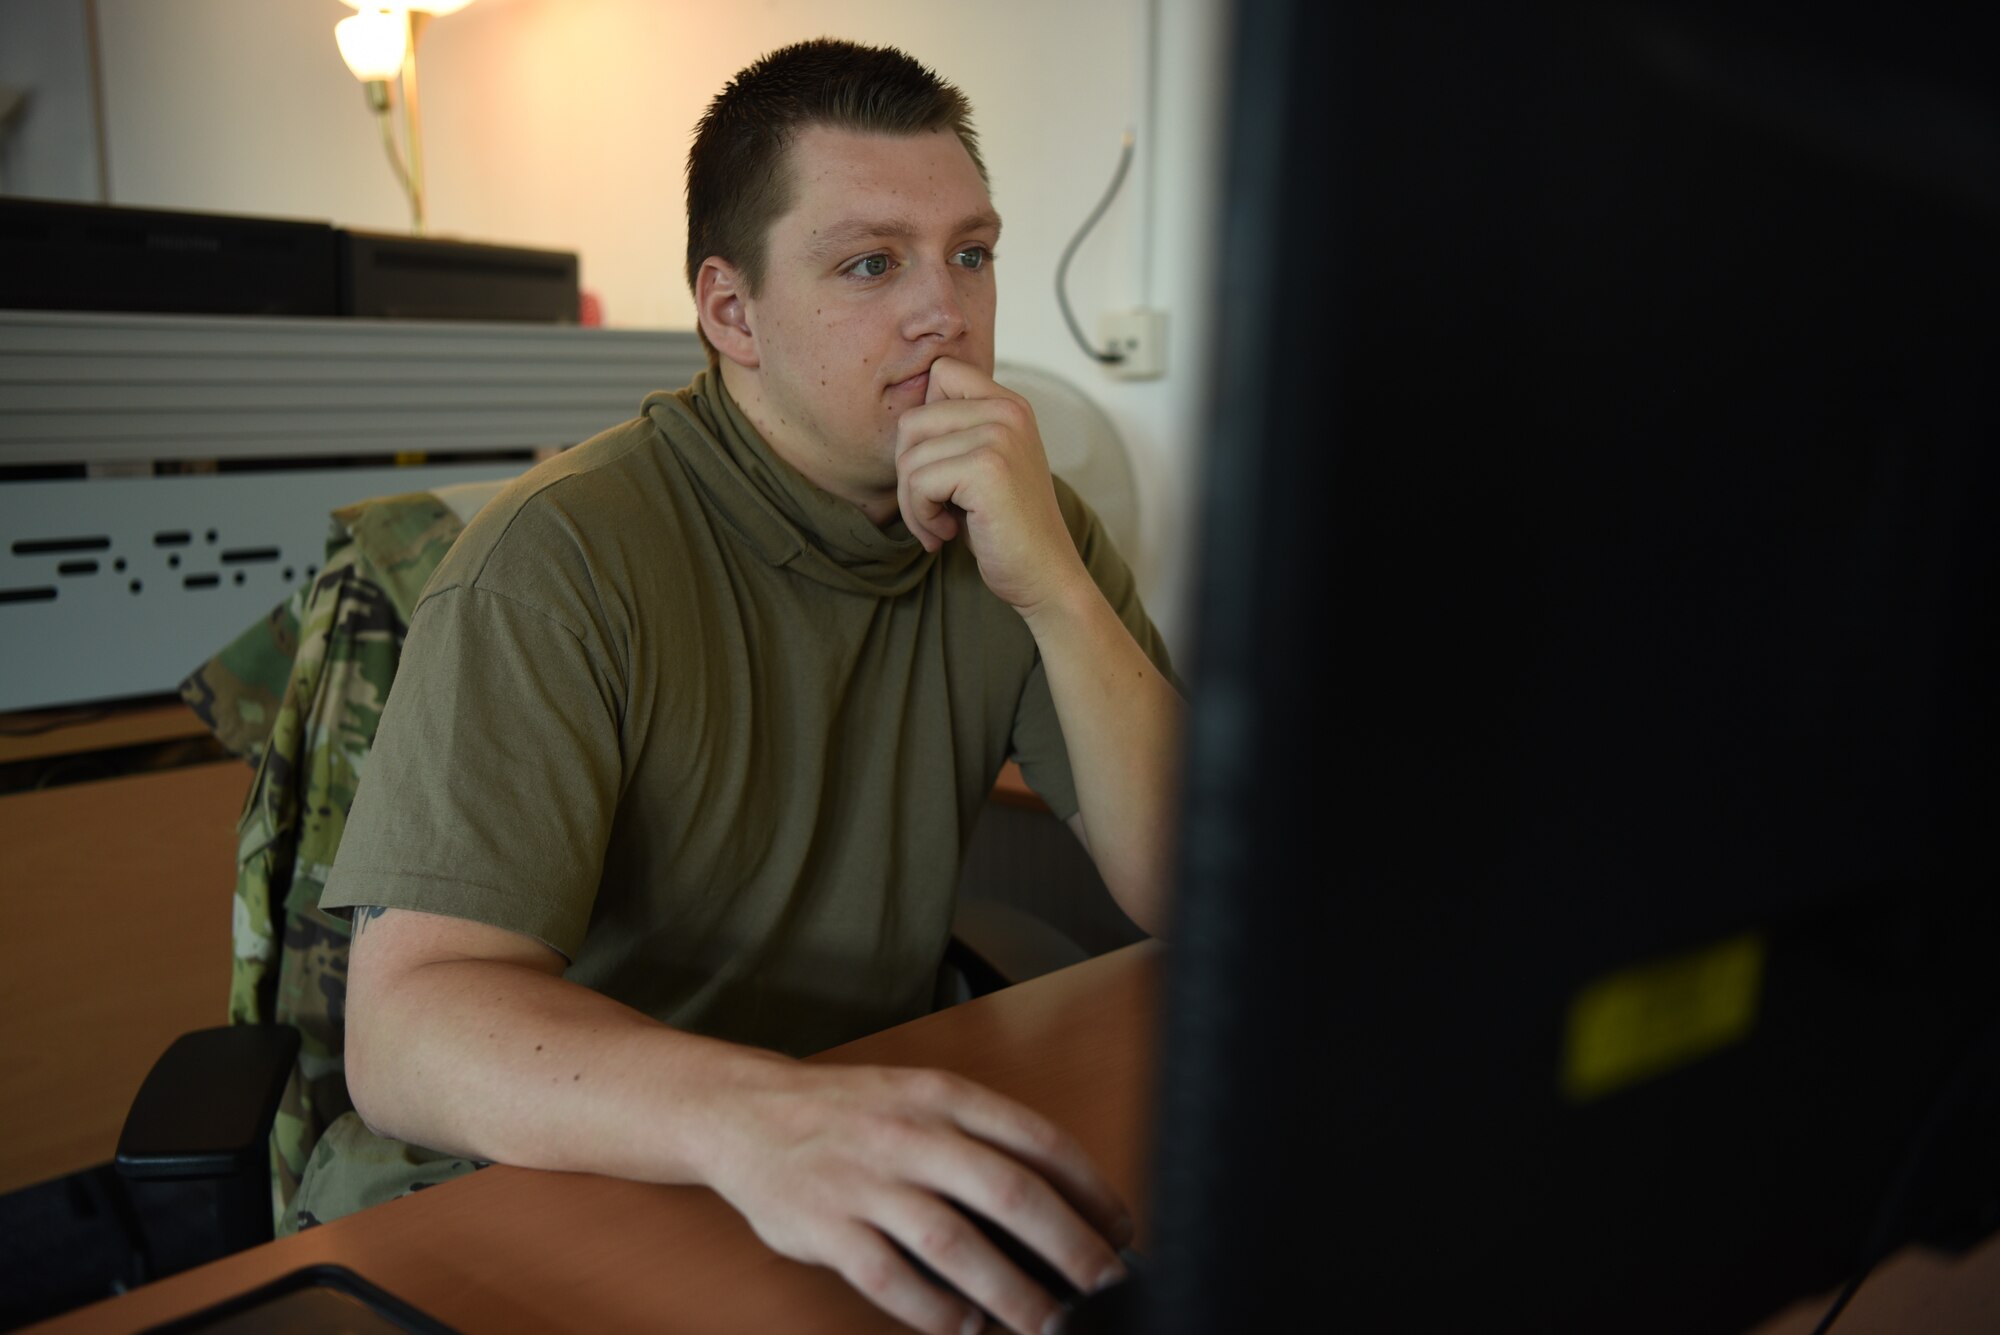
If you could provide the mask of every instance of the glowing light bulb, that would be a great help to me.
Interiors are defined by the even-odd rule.
[[[386,8],[400,10],[411,10],[438,16],[449,15],[469,6],[474,0],[398,0],[394,3],[386,4],[370,3],[366,0],[344,0],[350,7],[358,9]]]
[[[401,9],[372,7],[340,21],[335,26],[336,39],[343,57],[354,77],[365,83],[396,78],[403,64],[408,40],[408,20]]]

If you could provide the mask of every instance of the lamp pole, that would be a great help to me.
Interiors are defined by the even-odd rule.
[[[413,234],[424,234],[427,225],[422,122],[417,52],[419,42],[434,15],[463,9],[472,0],[401,0],[397,3],[350,0],[358,12],[334,25],[337,44],[353,75],[364,84],[370,106],[377,118],[391,167],[410,204]],[[397,144],[390,81],[399,83],[402,121],[402,144]]]
[[[413,233],[420,235],[426,231],[425,208],[425,189],[417,57],[418,41],[432,16],[428,12],[412,9],[406,11],[408,34],[401,74],[404,134],[408,157],[407,190],[411,204]]]

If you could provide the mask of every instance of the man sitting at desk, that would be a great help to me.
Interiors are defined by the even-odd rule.
[[[978,1328],[970,1306],[917,1276],[893,1239],[1020,1332],[1041,1331],[1056,1307],[944,1202],[959,1201],[999,1221],[1086,1291],[1117,1275],[1125,1209],[1070,1138],[1024,1107],[942,1072],[804,1065],[793,1058],[925,1013],[949,929],[962,842],[1008,756],[1085,842],[1118,903],[1149,931],[1162,926],[1179,703],[1162,645],[1101,525],[1048,468],[1031,409],[992,380],[996,216],[962,94],[901,53],[820,40],[780,50],[744,71],[709,106],[689,157],[689,275],[711,366],[682,391],[649,396],[640,417],[532,470],[478,514],[428,584],[322,906],[354,910],[345,1067],[356,1107],[321,1138],[295,1203],[305,1221],[322,1220],[492,1161],[714,1187],[777,1251],[836,1269],[879,1306],[925,1332]]]

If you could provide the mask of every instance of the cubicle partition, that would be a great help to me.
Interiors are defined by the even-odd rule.
[[[573,444],[634,415],[645,392],[682,385],[706,362],[694,332],[448,321],[398,321],[0,311],[0,712],[162,693],[313,573],[325,548],[330,510],[360,498],[518,474],[542,452]]]

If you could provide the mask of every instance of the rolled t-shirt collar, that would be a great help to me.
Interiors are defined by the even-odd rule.
[[[708,369],[679,391],[652,393],[641,408],[733,529],[771,565],[787,566],[823,585],[859,593],[896,597],[921,583],[937,556],[924,550],[899,517],[883,528],[873,524],[858,507],[819,488],[774,453],[727,392],[719,375]]]

